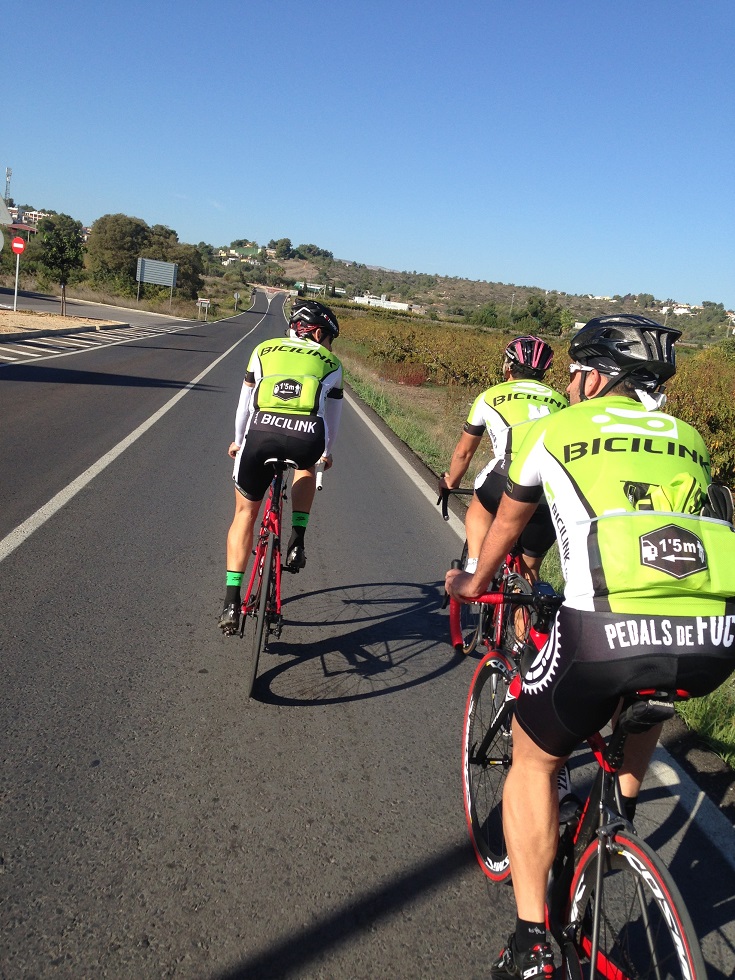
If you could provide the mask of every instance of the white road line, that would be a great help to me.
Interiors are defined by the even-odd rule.
[[[23,348],[23,346],[19,344],[15,349],[17,353],[21,353],[24,357],[29,358],[35,358],[43,356],[43,355],[28,350]],[[5,349],[11,349],[9,348],[2,348]]]
[[[0,349],[13,350],[27,358],[32,357],[36,358],[49,359],[71,356],[84,350],[91,350],[102,345],[101,338],[96,338],[94,342],[87,347],[55,352],[48,354],[29,353],[24,350],[18,351],[17,347]],[[131,328],[123,328],[116,332],[119,339],[121,331],[125,335],[120,339],[109,340],[105,336],[104,343],[108,346],[122,345],[136,339],[144,339],[151,336],[159,336],[162,332],[152,333],[140,333]],[[163,333],[174,333],[186,329],[191,329],[195,324],[190,327],[176,327]],[[18,346],[22,346],[22,342],[18,341]],[[78,336],[85,337],[86,333]],[[94,337],[94,332],[89,335]]]
[[[249,337],[265,318],[265,314],[255,325],[234,344],[149,418],[56,495],[48,502],[0,541],[0,562],[6,558],[82,490],[111,463],[153,426],[222,361],[245,340]]]

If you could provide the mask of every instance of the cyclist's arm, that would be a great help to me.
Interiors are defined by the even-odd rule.
[[[499,506],[494,520],[486,535],[481,548],[476,571],[472,574],[455,570],[447,572],[445,583],[446,591],[456,599],[468,601],[488,591],[497,570],[507,554],[515,543],[537,507],[537,501],[530,502],[516,500],[504,494]]]
[[[327,396],[324,406],[325,438],[325,446],[323,458],[330,460],[329,465],[331,465],[331,458],[332,450],[338,433],[341,417],[343,400],[340,390],[340,396]]]
[[[449,472],[440,477],[439,488],[456,489],[459,485],[469,466],[482,438],[482,431],[478,434],[470,432],[465,427],[455,448],[450,464]]]
[[[236,413],[235,424],[235,434],[234,443],[239,448],[242,444],[245,434],[250,406],[255,385],[246,379],[243,383]]]

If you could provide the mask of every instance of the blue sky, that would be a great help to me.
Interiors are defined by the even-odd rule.
[[[88,225],[103,214],[120,212],[174,228],[183,242],[220,245],[245,236],[261,243],[283,237],[328,249],[338,257],[392,268],[598,295],[646,292],[683,302],[716,301],[735,309],[735,9],[731,0],[423,0],[262,0],[96,3],[23,0],[4,9],[3,151],[0,166],[13,168],[10,192],[16,203],[65,212]]]

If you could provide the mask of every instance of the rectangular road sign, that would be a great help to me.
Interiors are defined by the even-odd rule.
[[[146,283],[156,284],[173,288],[176,286],[177,273],[178,267],[176,263],[173,263],[149,259],[139,258],[137,262],[136,281]]]

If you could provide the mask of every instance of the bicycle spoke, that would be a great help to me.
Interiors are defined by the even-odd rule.
[[[599,947],[596,959],[596,976],[619,980],[694,980],[707,976],[695,932],[677,889],[668,871],[645,843],[619,832],[603,855],[603,876],[599,907]],[[593,842],[582,857],[572,885],[574,927],[578,951],[589,960],[592,950],[592,928],[595,909],[595,873],[597,865],[597,843]]]

